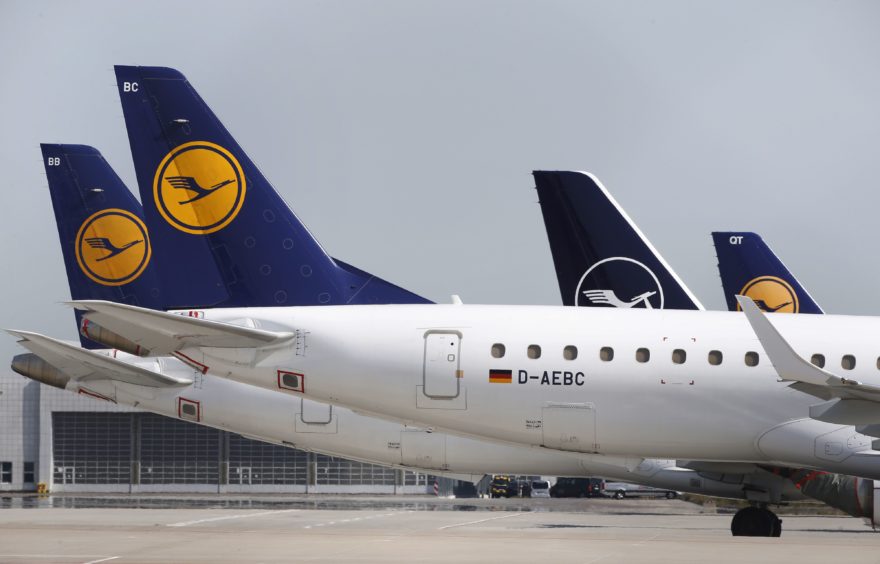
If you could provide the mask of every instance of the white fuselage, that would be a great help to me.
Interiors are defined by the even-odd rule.
[[[146,359],[113,351],[117,359],[163,374],[194,378],[194,384],[181,388],[147,388],[110,380],[98,379],[80,384],[72,380],[68,383],[67,390],[96,396],[163,415],[226,430],[264,441],[366,462],[429,472],[452,474],[475,481],[484,475],[502,473],[562,476],[599,476],[648,484],[660,488],[736,498],[745,497],[748,489],[743,484],[717,481],[688,469],[676,468],[672,460],[648,460],[564,452],[477,440],[418,428],[359,414],[347,409],[319,403],[296,395],[278,393],[210,375],[193,374],[193,370],[172,358]],[[801,499],[792,482],[767,475],[753,476],[750,483],[771,491],[774,499]],[[184,403],[194,407],[188,414],[183,408]]]
[[[300,334],[297,345],[269,352],[240,349],[184,348],[182,353],[208,366],[212,373],[278,391],[279,371],[300,374],[306,396],[397,420],[510,443],[606,455],[767,463],[820,468],[880,479],[880,463],[871,452],[871,439],[849,427],[809,419],[809,406],[822,401],[781,383],[742,313],[521,306],[396,305],[380,306],[308,307],[207,310],[204,317],[218,321],[250,319],[258,325],[292,328]],[[866,317],[777,315],[771,319],[802,356],[823,353],[833,371],[844,354],[859,359],[847,376],[869,382],[880,380],[876,362],[880,349],[873,337],[880,329],[880,319]],[[637,361],[637,349],[648,349],[650,357],[645,363]],[[722,353],[720,365],[708,362],[710,350]],[[746,366],[746,353],[758,353],[758,365]],[[673,351],[685,351],[686,359],[680,364],[673,362]],[[576,359],[565,358],[566,346],[578,349]],[[503,357],[492,356],[495,344],[503,345]],[[503,371],[510,371],[510,383],[504,383]]]

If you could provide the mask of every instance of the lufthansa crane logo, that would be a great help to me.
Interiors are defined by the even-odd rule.
[[[180,145],[167,154],[158,166],[154,181],[153,194],[156,205],[162,217],[175,228],[190,234],[210,234],[227,226],[238,214],[243,204],[246,191],[246,180],[240,164],[230,152],[216,144],[203,141],[195,141]]]
[[[751,298],[758,307],[765,312],[799,313],[799,301],[796,293],[790,284],[780,278],[772,276],[760,276],[747,282],[739,294]]]
[[[101,285],[110,286],[117,286],[129,283],[138,278],[146,267],[151,257],[151,247],[146,227],[140,218],[130,212],[120,209],[107,209],[97,212],[86,219],[78,231],[75,242],[76,257],[78,264],[87,277]]]
[[[626,257],[611,257],[599,261],[591,266],[582,276],[575,291],[574,302],[575,306],[602,306],[628,309],[633,308],[660,309],[664,308],[664,293],[658,278],[649,268],[639,261]],[[623,290],[619,284],[624,281],[631,290]]]

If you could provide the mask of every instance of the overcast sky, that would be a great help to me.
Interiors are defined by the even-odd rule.
[[[709,231],[720,229],[759,231],[828,312],[880,314],[878,243],[880,121],[880,2],[492,2],[486,1],[218,2],[49,2],[0,0],[0,155],[6,199],[0,209],[3,311],[0,324],[74,339],[73,315],[58,303],[70,297],[39,151],[39,142],[85,143],[99,148],[135,192],[135,178],[112,68],[113,64],[168,65],[183,71],[264,173],[331,254],[432,299],[446,302],[456,292],[468,303],[556,304],[561,302],[531,176],[532,169],[580,169],[595,172],[708,308],[724,308]],[[2,359],[20,352],[11,338],[0,340]]]

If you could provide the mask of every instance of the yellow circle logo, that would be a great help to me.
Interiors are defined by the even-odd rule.
[[[151,257],[151,247],[146,227],[139,217],[127,211],[119,209],[106,209],[92,215],[84,221],[77,234],[75,243],[76,258],[81,270],[92,280],[105,286],[117,286],[129,283],[138,278],[146,267]]]
[[[214,143],[196,141],[180,145],[167,154],[160,164],[155,175],[153,192],[154,200],[161,215],[169,224],[182,231],[193,234],[209,234],[224,228],[234,219],[241,209],[246,194],[246,181],[240,165],[230,152]]]
[[[739,294],[751,298],[760,309],[766,312],[799,313],[799,304],[796,292],[788,283],[779,278],[771,276],[762,276],[749,281]]]

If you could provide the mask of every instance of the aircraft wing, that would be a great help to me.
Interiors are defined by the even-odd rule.
[[[154,388],[186,386],[192,384],[192,380],[158,373],[123,362],[114,358],[36,333],[10,330],[10,334],[21,339],[20,344],[65,374],[78,381],[103,380],[113,380],[141,386]]]
[[[245,348],[262,349],[284,344],[295,338],[292,332],[276,332],[190,317],[123,304],[104,301],[83,300],[70,302],[76,309],[83,311],[84,318],[126,338],[157,355],[167,355],[187,347],[211,347],[241,349]]]
[[[737,295],[736,298],[754,332],[761,343],[781,380],[795,382],[793,387],[817,397],[835,402],[840,399],[847,400],[863,400],[880,403],[880,386],[864,383],[858,380],[841,377],[814,365],[799,355],[773,325],[767,317],[749,297]],[[875,404],[872,409],[880,412]],[[874,419],[880,420],[880,415]]]

